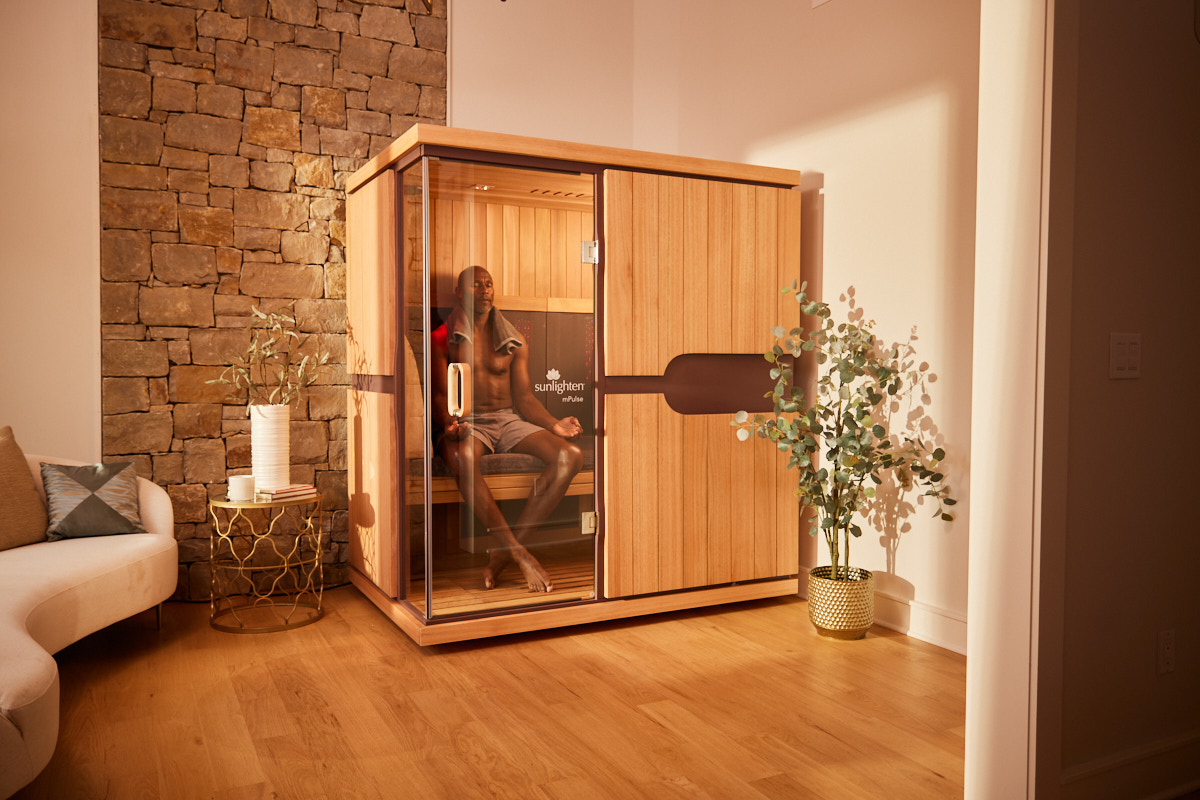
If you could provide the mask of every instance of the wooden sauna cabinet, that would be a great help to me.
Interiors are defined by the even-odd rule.
[[[417,124],[354,174],[347,184],[350,547],[353,583],[419,644],[434,644],[788,594],[797,592],[799,510],[783,458],[764,442],[739,443],[729,423],[732,412],[757,402],[770,384],[762,354],[774,325],[798,325],[798,305],[778,290],[800,275],[800,174],[793,171]],[[572,397],[585,424],[589,460],[569,488],[560,542],[538,557],[554,575],[554,593],[528,593],[510,566],[507,586],[483,590],[472,516],[451,477],[437,472],[428,407],[431,332],[451,307],[456,275],[471,264],[487,267],[497,281],[496,307],[519,318],[545,353],[536,369],[559,376],[556,358],[574,358],[588,370],[586,397]],[[487,476],[494,496],[520,504],[537,476],[528,470]],[[594,512],[595,534],[585,533]]]

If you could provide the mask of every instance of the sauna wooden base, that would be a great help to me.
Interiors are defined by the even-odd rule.
[[[578,605],[524,611],[520,613],[484,618],[425,623],[403,604],[385,594],[360,572],[352,568],[350,572],[351,582],[395,624],[419,645],[426,646],[654,614],[700,607],[796,594],[798,590],[798,579],[794,577],[665,594],[608,600]]]

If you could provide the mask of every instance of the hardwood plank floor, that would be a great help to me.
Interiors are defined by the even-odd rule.
[[[152,612],[123,621],[61,651],[61,728],[57,750],[47,770],[14,797],[23,800],[182,798],[317,800],[324,798],[536,798],[575,800],[594,798],[957,798],[962,796],[965,658],[878,627],[861,642],[832,642],[815,636],[801,599],[784,598],[423,649],[412,643],[352,587],[326,591],[324,620],[294,631],[255,635],[225,634],[207,626],[207,604],[167,604],[162,631],[154,630]]]

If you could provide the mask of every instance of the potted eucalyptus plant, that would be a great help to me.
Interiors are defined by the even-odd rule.
[[[919,433],[892,434],[887,427],[894,405],[921,383],[927,365],[916,365],[912,344],[884,347],[874,334],[874,321],[836,321],[828,304],[807,297],[806,284],[793,284],[782,291],[793,294],[811,325],[789,329],[773,327],[774,345],[764,354],[775,386],[766,396],[773,401],[773,412],[752,415],[740,410],[731,422],[742,442],[755,437],[769,440],[788,459],[787,468],[797,470],[796,496],[803,506],[812,509],[810,535],[823,535],[831,565],[813,568],[808,581],[810,618],[820,634],[835,638],[863,638],[874,620],[874,577],[868,570],[850,566],[850,542],[863,534],[855,516],[864,511],[888,473],[904,487],[920,488],[936,505],[935,515],[947,521],[954,519],[947,507],[955,505],[938,465],[946,457],[943,450],[924,441]],[[811,356],[816,364],[816,392],[810,400],[793,381],[796,360]]]
[[[311,337],[297,332],[293,302],[274,311],[264,312],[255,306],[251,309],[256,321],[244,352],[226,356],[228,364],[219,377],[208,382],[229,385],[232,396],[246,401],[251,422],[251,459],[255,491],[274,491],[290,484],[290,406],[304,390],[316,382],[330,355],[308,346]]]

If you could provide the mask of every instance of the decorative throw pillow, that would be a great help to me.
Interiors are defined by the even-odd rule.
[[[117,534],[145,532],[139,518],[137,475],[132,462],[72,466],[42,462],[41,470],[49,508],[47,540]]]
[[[45,505],[37,490],[35,480],[23,453],[16,441],[9,426],[4,426],[0,431],[0,507],[3,511],[3,518],[0,522],[0,551],[46,540],[47,514]]]

